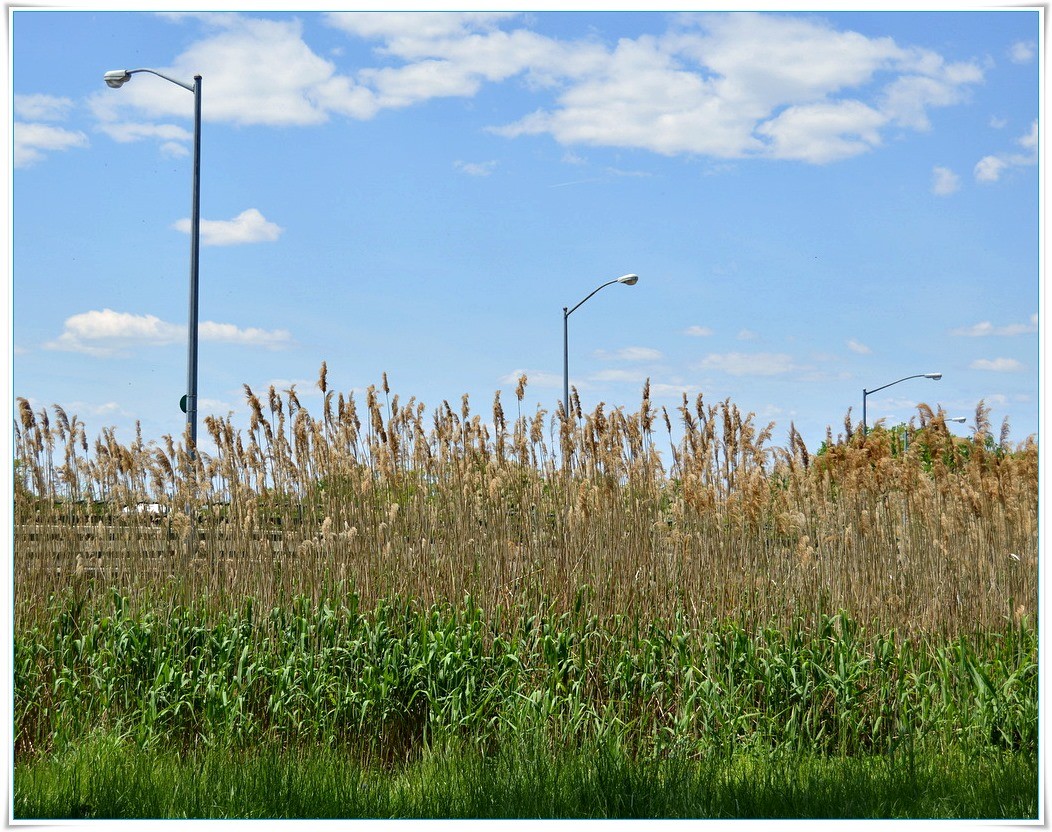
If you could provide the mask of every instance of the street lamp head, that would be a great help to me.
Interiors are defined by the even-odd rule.
[[[934,380],[939,380],[943,377],[941,371],[936,373],[926,373],[923,377]]]
[[[967,421],[967,417],[962,416],[960,417],[948,417],[945,421],[958,423],[963,424]]]
[[[638,275],[634,274],[628,274],[618,278],[616,282],[631,286],[631,285],[635,285],[638,281]]]
[[[108,86],[115,89],[120,87],[131,78],[131,73],[126,70],[113,70],[105,73],[104,78]]]

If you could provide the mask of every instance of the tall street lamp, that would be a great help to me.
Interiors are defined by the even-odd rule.
[[[865,436],[868,432],[867,417],[867,396],[891,386],[910,379],[922,377],[938,381],[943,377],[940,371],[935,373],[915,374],[870,390],[863,389],[863,432]]]
[[[201,75],[195,75],[193,86],[152,69],[140,68],[129,70],[113,70],[105,73],[104,80],[109,87],[117,89],[130,80],[133,74],[143,72],[153,74],[192,92],[194,96],[194,135],[191,228],[190,285],[189,290],[188,347],[187,390],[180,403],[181,408],[186,414],[189,433],[189,452],[192,459],[196,453],[197,421],[198,352],[198,286],[199,264],[200,212],[200,148],[201,126]]]
[[[638,274],[627,274],[623,276],[600,285],[572,308],[563,307],[564,361],[564,411],[569,417],[569,393],[568,370],[568,319],[571,314],[599,291],[607,286],[618,283],[630,286],[635,285],[638,281]]]

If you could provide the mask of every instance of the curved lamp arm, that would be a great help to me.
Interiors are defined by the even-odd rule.
[[[909,379],[922,377],[934,380],[940,380],[942,376],[942,373],[926,373],[924,374],[917,374],[905,377],[871,390],[864,390],[865,395],[871,394]]]
[[[863,389],[863,433],[865,436],[868,432],[867,413],[867,396],[874,393],[909,379],[918,378],[926,378],[938,381],[942,378],[942,372],[935,372],[933,373],[915,374],[897,380],[871,390]]]
[[[563,329],[564,353],[564,391],[563,404],[565,413],[569,414],[568,350],[568,319],[571,314],[584,303],[602,289],[615,283],[620,283],[631,286],[638,282],[638,274],[628,274],[600,285],[572,308],[563,308],[564,325]]]
[[[619,278],[606,282],[598,287],[576,305],[568,310],[564,309],[564,316],[567,317],[574,311],[603,288],[616,283],[622,283],[626,285],[634,285],[638,280],[638,275],[632,274],[628,274]]]
[[[156,70],[147,68],[139,68],[128,70],[116,70],[105,72],[104,79],[109,87],[114,88],[118,88],[128,81],[132,74],[144,72],[153,74],[192,92],[196,92],[194,86],[178,80]]]

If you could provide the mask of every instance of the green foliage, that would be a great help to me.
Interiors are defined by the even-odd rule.
[[[817,626],[773,629],[719,621],[704,630],[690,629],[682,618],[643,625],[636,618],[597,619],[582,592],[573,611],[557,614],[525,608],[488,617],[469,596],[460,605],[421,606],[394,600],[364,611],[353,592],[316,602],[300,597],[262,613],[250,601],[224,613],[204,604],[137,610],[119,593],[95,601],[72,592],[54,599],[46,622],[16,632],[14,645],[16,754],[20,760],[73,747],[95,729],[110,731],[145,748],[248,747],[263,744],[356,749],[389,765],[416,758],[426,749],[454,739],[491,749],[511,737],[539,732],[557,742],[610,741],[638,756],[775,750],[843,755],[904,753],[917,747],[985,753],[1004,749],[1034,755],[1037,747],[1037,634],[1026,623],[972,639],[899,639],[894,632],[868,633],[845,614],[824,617]]]

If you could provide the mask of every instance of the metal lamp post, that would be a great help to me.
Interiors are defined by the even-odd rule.
[[[910,379],[923,377],[937,381],[943,377],[940,371],[935,373],[915,374],[870,390],[863,389],[863,432],[865,436],[868,432],[867,415],[867,396],[891,386]]]
[[[564,361],[564,411],[569,417],[569,393],[568,370],[568,319],[571,314],[600,290],[612,284],[619,283],[630,286],[635,285],[638,281],[638,274],[627,274],[623,276],[600,285],[572,308],[563,307]]]
[[[198,297],[200,218],[200,149],[201,127],[201,75],[195,75],[193,86],[149,68],[127,70],[116,70],[105,72],[104,79],[108,86],[117,89],[130,80],[133,74],[144,72],[158,76],[193,93],[194,97],[194,137],[191,224],[191,246],[189,299],[187,391],[180,405],[186,414],[189,433],[189,452],[192,458],[196,454],[197,422],[198,346]]]

